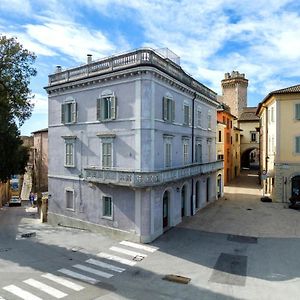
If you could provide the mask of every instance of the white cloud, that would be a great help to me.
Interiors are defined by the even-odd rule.
[[[31,1],[29,0],[1,0],[0,3],[0,10],[1,12],[5,12],[11,14],[21,15],[28,16],[32,13]]]
[[[69,22],[63,22],[57,23],[51,22],[53,23],[47,23],[40,25],[29,24],[25,26],[28,36],[39,43],[56,51],[59,51],[69,56],[79,62],[85,61],[86,54],[94,54],[101,57],[111,53],[111,52],[115,50],[115,46],[107,39],[101,31],[93,31],[81,26],[82,25]]]

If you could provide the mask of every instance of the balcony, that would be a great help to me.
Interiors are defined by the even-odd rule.
[[[140,172],[132,170],[130,171],[126,170],[106,169],[102,169],[94,167],[89,167],[84,169],[84,179],[91,182],[100,183],[134,187],[143,188],[147,187],[160,185],[171,182],[176,181],[187,178],[197,175],[202,175],[217,171],[223,168],[223,161],[215,161],[207,163],[199,164],[193,164],[181,167],[150,172]]]
[[[98,60],[73,68],[62,71],[60,70],[54,74],[49,75],[49,80],[48,87],[90,77],[91,76],[106,74],[134,67],[145,66],[153,66],[164,71],[165,72],[200,93],[215,101],[216,99],[216,93],[211,90],[185,73],[181,67],[169,59],[166,58],[159,53],[152,49],[140,49],[137,50],[103,59]]]

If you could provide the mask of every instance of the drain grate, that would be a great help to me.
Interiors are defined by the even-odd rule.
[[[145,256],[137,255],[134,257],[133,258],[134,261],[138,261],[138,262],[143,260],[145,258],[143,257]]]
[[[26,238],[35,237],[36,236],[36,232],[29,232],[31,233],[27,233],[21,234],[21,238]]]
[[[256,244],[257,242],[257,237],[246,236],[236,235],[228,235],[227,238],[228,241],[236,242],[241,243],[245,243]]]
[[[191,278],[186,277],[178,275],[170,274],[162,278],[164,280],[165,280],[178,283],[184,284],[188,284],[191,280]]]

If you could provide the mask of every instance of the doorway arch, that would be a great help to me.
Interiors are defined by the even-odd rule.
[[[241,168],[258,169],[259,167],[259,153],[258,148],[254,147],[253,147],[245,150],[241,155]]]
[[[222,177],[220,173],[217,177],[217,196],[219,199],[222,195]]]
[[[195,191],[195,205],[196,209],[199,209],[200,207],[200,183],[201,185],[200,180],[198,180],[197,182],[196,180]]]

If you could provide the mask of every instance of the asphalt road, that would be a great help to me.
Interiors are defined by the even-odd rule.
[[[24,299],[28,300],[49,299],[107,300],[126,299],[142,300],[167,299],[299,299],[300,289],[300,261],[298,253],[300,248],[300,233],[293,229],[299,225],[300,212],[286,209],[284,204],[266,203],[259,203],[260,192],[252,176],[244,175],[238,181],[227,188],[226,198],[198,212],[196,216],[185,219],[183,223],[169,231],[150,245],[142,245],[131,244],[102,235],[70,228],[54,227],[40,223],[34,210],[26,206],[18,207],[4,207],[0,212],[0,299]],[[188,284],[184,284],[162,280],[166,274],[179,275],[191,279]]]

